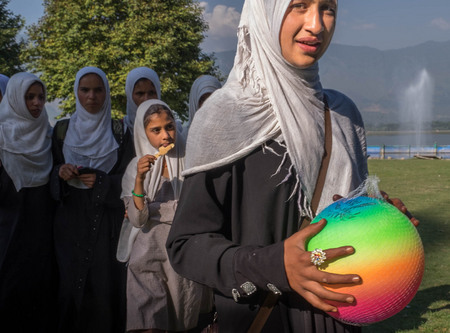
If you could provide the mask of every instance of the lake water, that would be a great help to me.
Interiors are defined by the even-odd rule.
[[[372,158],[388,158],[399,159],[412,158],[416,155],[431,155],[446,159],[450,159],[450,133],[446,132],[447,133],[423,133],[419,140],[415,134],[405,133],[394,133],[372,134],[367,134],[368,155]]]
[[[415,134],[403,133],[398,133],[394,132],[391,134],[384,134],[387,132],[383,132],[383,134],[367,134],[367,144],[370,145],[417,145],[417,138]],[[420,144],[423,145],[450,145],[450,133],[437,133],[425,133],[421,134],[420,139]]]

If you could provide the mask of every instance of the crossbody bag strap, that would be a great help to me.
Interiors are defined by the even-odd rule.
[[[322,193],[331,156],[332,139],[331,116],[326,97],[324,100],[325,107],[324,111],[325,123],[325,149],[321,164],[317,181],[311,202],[311,208],[314,215],[316,214]],[[271,292],[269,292],[265,298],[247,333],[260,333],[266,322],[278,300],[279,296]],[[311,223],[311,219],[307,218],[304,218],[301,225],[300,229],[302,229]]]
[[[319,171],[315,189],[313,195],[310,206],[314,216],[316,216],[323,189],[325,184],[326,176],[330,160],[332,147],[332,138],[331,117],[327,102],[325,98],[325,108],[324,112],[325,120],[325,133],[324,137],[325,141],[325,148],[324,153]],[[305,218],[301,225],[300,229],[303,229],[311,223],[311,219]]]

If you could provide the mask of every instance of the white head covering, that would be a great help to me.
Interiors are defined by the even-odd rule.
[[[175,147],[171,150],[162,158],[158,158],[149,173],[148,173],[144,182],[144,189],[149,199],[153,200],[160,181],[164,157],[168,166],[169,176],[176,199],[178,199],[180,194],[183,178],[181,174],[184,168],[185,142],[184,136],[179,133],[179,128],[177,127],[177,131]],[[137,162],[143,156],[148,154],[155,155],[159,150],[151,145],[146,135],[144,125],[144,116],[146,112],[152,105],[159,104],[166,106],[170,110],[166,103],[159,100],[154,99],[145,101],[138,107],[137,111],[136,120],[134,126],[134,141],[136,152],[136,156],[129,164],[122,180],[122,197],[131,195],[131,191],[134,187],[135,182]]]
[[[124,118],[124,123],[130,130],[133,134],[134,127],[134,123],[136,115],[137,106],[132,97],[134,88],[137,81],[144,78],[150,80],[153,84],[156,90],[158,99],[161,99],[161,85],[158,74],[153,70],[147,67],[138,67],[130,71],[127,77],[126,82],[125,90],[127,98],[127,114]]]
[[[42,86],[46,95],[46,88],[42,81],[33,74],[24,72],[13,75],[9,81],[6,91],[0,106],[0,159],[3,166],[13,182],[17,191],[24,187],[35,187],[47,184],[52,167],[51,140],[51,127],[48,121],[48,115],[44,107],[38,118],[34,118],[27,109],[25,98],[25,94],[32,84],[39,82]]]
[[[158,158],[155,163],[147,174],[144,183],[144,190],[148,199],[153,200],[159,187],[163,165],[163,160],[166,160],[169,173],[169,177],[174,193],[175,199],[179,199],[183,182],[183,178],[181,174],[184,168],[185,144],[185,139],[178,126],[176,128],[177,132],[176,136],[175,147],[171,150],[162,158]],[[144,116],[149,107],[155,104],[160,104],[165,106],[170,109],[163,101],[153,99],[144,102],[138,107],[134,127],[134,141],[136,152],[136,157],[130,162],[122,179],[122,191],[121,198],[132,196],[131,192],[134,188],[138,162],[141,157],[148,154],[154,155],[159,151],[151,145],[146,135],[144,125]],[[140,229],[133,227],[127,219],[124,219],[118,246],[117,255],[117,259],[122,262],[128,261],[134,241]]]
[[[199,101],[202,96],[207,93],[211,93],[218,89],[222,86],[220,82],[216,77],[209,75],[202,75],[194,81],[190,91],[189,98],[189,114],[188,127],[193,120],[195,114],[199,108]]]
[[[234,66],[225,85],[211,96],[197,113],[191,126],[188,138],[185,176],[231,163],[243,157],[270,139],[283,140],[300,182],[301,188],[306,197],[307,208],[314,191],[324,151],[324,95],[319,77],[317,64],[305,69],[299,69],[289,64],[282,55],[279,38],[279,34],[283,19],[290,1],[268,0],[247,0],[244,5],[238,30],[238,45]],[[357,160],[353,151],[346,151],[335,146],[342,139],[344,148],[346,137],[333,138],[333,154],[342,151],[342,157],[330,162],[329,173],[338,173],[345,169],[343,163],[349,164],[350,171]],[[333,193],[347,193],[350,186],[348,181],[326,183],[322,196],[329,204]],[[343,113],[345,108],[357,110],[346,98],[344,104],[340,102],[330,101],[330,106],[336,114]],[[333,170],[333,163],[339,163],[340,170]],[[204,147],[210,148],[205,152]]]
[[[5,75],[1,74],[0,75],[0,90],[3,97],[5,94],[6,89],[8,81],[9,81],[9,77]]]
[[[94,67],[86,67],[77,72],[74,86],[74,90],[76,98],[76,111],[71,117],[64,142],[63,150],[65,162],[78,166],[94,168],[107,173],[113,168],[118,158],[117,151],[119,146],[114,137],[111,125],[111,101],[109,84],[104,72],[98,68]],[[106,96],[105,101],[101,109],[98,113],[94,114],[89,113],[81,104],[78,97],[78,89],[81,78],[87,74],[95,73],[102,79],[106,92]],[[84,188],[81,184],[70,183],[71,185]]]

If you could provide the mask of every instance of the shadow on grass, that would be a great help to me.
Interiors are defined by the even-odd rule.
[[[418,291],[418,292],[414,298],[408,306],[396,315],[386,320],[363,328],[363,333],[396,332],[404,330],[411,330],[418,329],[419,327],[427,322],[426,313],[432,313],[439,312],[443,310],[450,310],[450,289],[450,285],[443,285],[441,286],[433,287]],[[444,306],[440,306],[434,307],[433,304],[438,304],[441,303],[448,303]]]

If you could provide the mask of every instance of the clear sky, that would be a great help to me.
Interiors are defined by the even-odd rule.
[[[338,25],[333,42],[347,45],[366,46],[373,47],[381,50],[401,48],[420,44],[427,41],[450,41],[450,0],[339,0]],[[220,52],[234,49],[236,45],[236,30],[244,0],[209,0],[200,2],[205,9],[204,15],[210,26],[203,48],[207,52]],[[13,13],[22,15],[25,19],[27,24],[36,23],[44,10],[41,0],[11,0],[8,7]]]

